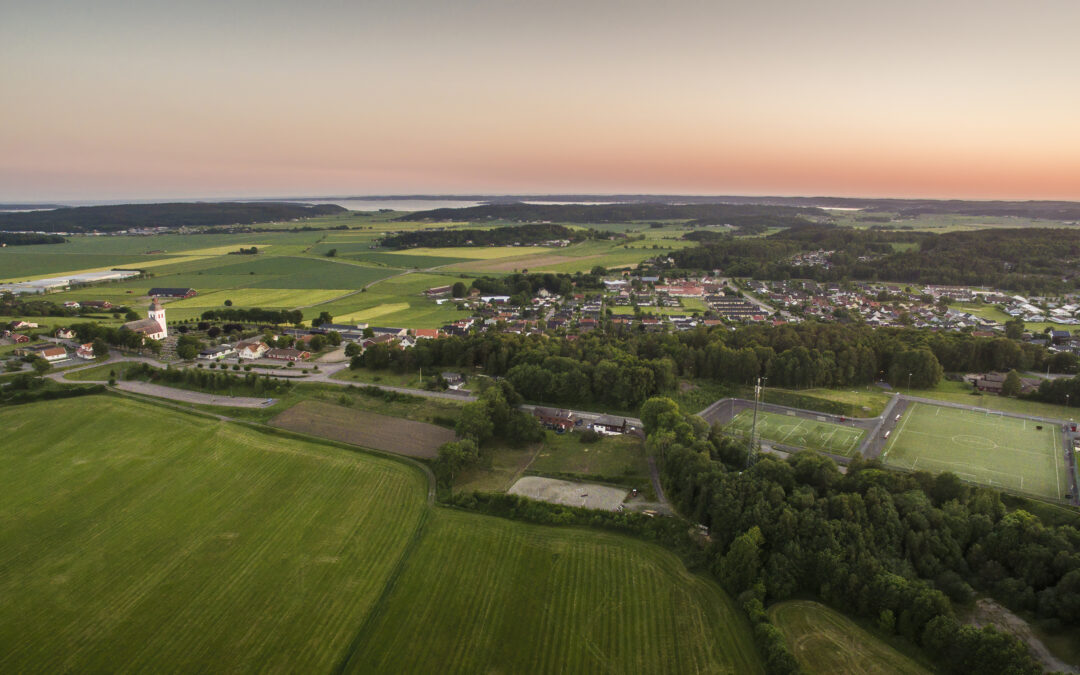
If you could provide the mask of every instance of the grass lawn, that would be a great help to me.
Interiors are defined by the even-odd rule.
[[[780,630],[799,664],[808,675],[838,675],[842,674],[861,675],[929,675],[932,671],[842,615],[822,604],[811,601],[787,601],[772,606],[768,612],[773,622]]]
[[[936,472],[951,471],[964,480],[997,488],[1022,492],[1053,499],[1062,499],[1067,490],[1060,429],[1056,424],[1043,424],[1040,431],[1036,422],[987,412],[978,412],[919,403],[909,407],[888,441],[883,456],[888,464],[908,469],[918,469]]]
[[[464,673],[566,672],[673,673],[707,672],[762,673],[746,619],[716,584],[690,574],[673,554],[648,543],[592,530],[543,527],[437,508],[424,526],[423,538],[407,560],[388,595],[365,624],[346,667],[347,672],[419,672]]]
[[[612,482],[626,482],[635,486],[642,481],[649,482],[649,472],[643,440],[634,436],[605,436],[599,441],[590,444],[580,443],[580,433],[557,434],[547,430],[544,444],[529,467],[529,471],[543,474],[574,475]]]
[[[0,669],[6,672],[201,671],[330,671],[347,650],[364,618],[373,608],[425,512],[426,481],[420,472],[394,461],[272,435],[119,397],[94,396],[5,408],[0,413],[6,439],[0,464],[0,512],[12,516],[0,518],[0,596]]]
[[[782,444],[827,452],[838,455],[853,456],[865,432],[859,429],[822,421],[810,420],[770,412],[758,411],[757,434],[763,440]],[[753,422],[753,410],[743,410],[725,428],[728,432],[743,436],[749,436]]]

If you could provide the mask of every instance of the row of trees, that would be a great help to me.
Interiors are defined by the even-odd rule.
[[[771,386],[794,388],[860,386],[884,379],[896,386],[924,388],[936,385],[944,372],[971,372],[1075,369],[1075,358],[1063,359],[1042,347],[1002,338],[977,338],[965,333],[942,333],[913,329],[849,326],[809,322],[797,325],[741,327],[734,331],[721,328],[669,333],[643,333],[630,327],[610,325],[569,342],[546,337],[491,333],[422,341],[412,349],[402,350],[374,346],[353,361],[356,367],[412,372],[420,368],[479,368],[491,376],[506,376],[526,399],[571,405],[595,401],[622,408],[636,407],[652,395],[671,391],[680,377],[703,378],[731,384],[750,384],[759,376],[767,377]]]
[[[393,248],[482,246],[503,246],[517,244],[534,244],[552,240],[564,240],[579,241],[587,238],[582,230],[574,230],[561,225],[545,223],[535,223],[525,225],[484,229],[445,229],[408,231],[384,238],[381,246]]]
[[[957,622],[952,603],[970,603],[977,588],[1016,609],[1032,612],[1052,626],[1068,627],[1080,624],[1080,532],[1072,525],[1048,525],[1024,510],[1008,512],[998,492],[965,486],[954,475],[906,474],[883,470],[877,462],[852,461],[845,476],[830,459],[806,451],[784,461],[764,455],[747,471],[746,445],[705,429],[681,413],[671,400],[654,398],[641,408],[651,450],[663,454],[665,489],[682,514],[710,528],[709,568],[752,617],[769,602],[810,594],[842,610],[870,619],[884,632],[896,633],[922,646],[949,672],[1032,673],[1042,672],[1021,643],[990,628],[979,630]]]
[[[231,321],[251,323],[276,324],[290,324],[297,325],[303,323],[303,312],[299,310],[283,310],[256,308],[236,308],[229,307],[218,309],[213,309],[202,312],[201,319],[209,321]]]
[[[95,356],[99,355],[97,343],[101,342],[130,350],[149,349],[155,354],[160,353],[162,346],[159,341],[148,339],[141,334],[124,327],[103,326],[95,322],[72,324],[71,329],[75,334],[78,341],[82,343],[95,343]]]

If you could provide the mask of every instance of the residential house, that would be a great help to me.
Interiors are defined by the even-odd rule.
[[[55,337],[62,339],[71,339],[75,337],[75,333],[73,330],[66,328],[60,328],[55,332]]]
[[[571,411],[563,409],[556,409],[536,406],[533,410],[533,414],[545,427],[561,431],[565,431],[576,427],[576,419]]]
[[[259,341],[241,341],[236,344],[235,348],[238,358],[249,360],[263,357],[269,351],[269,347],[265,342]]]
[[[310,352],[293,349],[269,349],[266,353],[266,358],[294,362],[310,359]]]
[[[219,360],[237,353],[235,347],[228,345],[220,345],[201,350],[198,356],[199,359],[208,360]]]
[[[92,343],[85,343],[78,346],[76,350],[76,357],[81,359],[90,360],[94,359],[95,357]]]

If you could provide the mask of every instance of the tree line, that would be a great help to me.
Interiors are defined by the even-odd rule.
[[[202,227],[222,225],[238,225],[305,218],[343,213],[348,210],[336,205],[312,205],[289,203],[226,203],[174,203],[65,207],[49,210],[6,213],[0,213],[0,230],[32,230],[46,232],[67,232],[112,231],[136,228],[165,227]]]
[[[647,401],[641,412],[650,451],[662,455],[665,490],[681,513],[709,528],[708,567],[756,623],[762,620],[767,603],[809,594],[839,609],[874,622],[879,631],[899,635],[919,645],[949,673],[1035,673],[1042,672],[1021,642],[992,628],[976,629],[958,622],[953,605],[971,603],[976,591],[986,592],[1013,609],[1032,612],[1053,627],[1071,627],[1080,623],[1080,533],[1073,524],[1047,525],[1029,511],[1007,509],[999,492],[963,485],[954,474],[902,473],[884,470],[878,462],[855,459],[843,475],[829,458],[807,451],[784,460],[763,455],[748,468],[747,446],[706,428],[700,418],[688,418],[670,398]]]
[[[276,324],[288,324],[295,325],[303,322],[303,311],[297,310],[250,308],[235,308],[229,307],[225,308],[207,310],[202,313],[201,318],[207,321],[233,321],[251,323]]]
[[[663,333],[640,332],[633,327],[608,324],[573,341],[552,339],[548,336],[483,333],[422,341],[407,351],[375,345],[356,358],[354,366],[408,372],[435,367],[477,369],[492,377],[506,377],[526,399],[569,405],[597,402],[623,409],[636,408],[649,397],[674,390],[679,378],[701,378],[729,384],[750,385],[759,377],[766,377],[770,386],[793,388],[864,386],[883,379],[897,386],[935,387],[945,372],[1023,371],[1062,367],[1075,369],[1075,359],[1059,359],[1044,347],[1011,340],[906,328],[888,328],[808,322],[795,325],[751,325],[732,330],[719,328]]]
[[[59,244],[66,243],[67,239],[58,235],[52,235],[33,233],[26,233],[0,232],[0,246],[40,245],[49,244]]]
[[[384,238],[381,243],[382,247],[393,248],[487,246],[506,246],[516,244],[533,244],[553,240],[569,240],[574,242],[586,239],[588,233],[559,225],[544,223],[483,229],[453,229],[419,230],[401,233]]]
[[[987,286],[1039,294],[1056,293],[1077,287],[1078,280],[1073,263],[1080,254],[1080,231],[1062,228],[1027,228],[993,229],[935,234],[846,228],[821,225],[811,225],[792,228],[763,238],[704,238],[703,245],[672,252],[676,268],[692,270],[722,269],[725,274],[767,280],[801,278],[824,282],[852,280]],[[820,249],[833,251],[829,266],[795,266],[790,259],[798,253]],[[916,244],[904,250],[895,250],[896,243]]]

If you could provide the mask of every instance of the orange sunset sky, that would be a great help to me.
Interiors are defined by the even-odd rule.
[[[334,194],[611,192],[1080,199],[1080,4],[1077,0],[883,3],[830,0],[811,2],[464,1],[340,2],[102,0],[95,3],[0,0],[0,200],[233,197]]]

